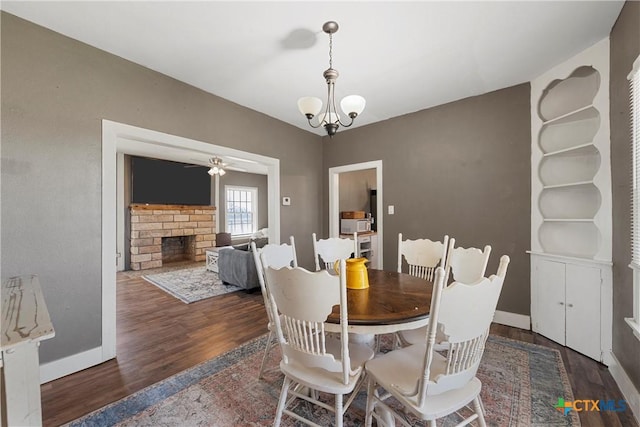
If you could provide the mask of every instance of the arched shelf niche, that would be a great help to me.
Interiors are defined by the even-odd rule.
[[[539,116],[545,122],[557,119],[580,109],[591,104],[597,93],[600,87],[600,73],[591,66],[578,67],[567,79],[553,81],[544,91],[540,99],[539,108]]]

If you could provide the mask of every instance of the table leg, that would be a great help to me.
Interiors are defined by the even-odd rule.
[[[349,342],[359,344],[364,344],[375,350],[376,350],[376,334],[365,334],[349,333]]]
[[[4,405],[8,426],[42,426],[42,419],[40,389],[38,342],[22,343],[14,348],[3,352],[2,356],[4,364],[3,372],[6,395],[6,405]]]

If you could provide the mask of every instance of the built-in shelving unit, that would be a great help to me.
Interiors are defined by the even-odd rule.
[[[541,189],[537,204],[542,218],[538,230],[539,243],[545,253],[592,258],[596,256],[601,242],[600,231],[594,220],[602,204],[601,192],[594,180],[601,166],[601,157],[596,138],[601,124],[601,114],[594,105],[594,101],[601,87],[601,75],[593,66],[580,66],[564,79],[552,81],[543,91],[538,103],[538,114],[541,124],[537,142],[542,155],[537,168]]]
[[[606,39],[548,71],[531,82],[532,158],[531,256],[532,330],[608,364],[611,345],[611,256],[611,186],[609,126],[609,41]],[[581,329],[592,331],[587,335]]]

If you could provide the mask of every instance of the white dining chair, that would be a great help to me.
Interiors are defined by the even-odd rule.
[[[439,266],[445,268],[446,256],[449,245],[449,238],[446,234],[442,242],[425,239],[410,240],[408,239],[403,241],[402,237],[402,233],[398,233],[398,260],[397,271],[401,274],[403,267],[403,258],[408,265],[408,274],[425,279],[430,281],[434,280],[435,269]]]
[[[359,255],[357,248],[357,233],[353,233],[353,239],[349,238],[339,238],[335,237],[331,238],[317,240],[316,233],[312,233],[313,246],[316,272],[322,269],[333,271],[334,265],[337,260],[350,258],[351,256],[358,257]]]
[[[405,346],[419,343],[424,341],[427,331],[428,325],[417,329],[401,331],[397,334],[401,345]],[[499,266],[496,275],[504,281],[510,260],[509,256],[503,255],[500,259]],[[441,346],[446,345],[447,337],[439,330],[436,340],[439,349],[443,348]],[[474,282],[469,283],[463,282],[471,286],[482,282],[483,278],[482,276]],[[494,302],[497,307],[498,300],[500,293],[496,295],[492,295],[496,298]],[[453,282],[457,284],[461,282]]]
[[[384,401],[392,395],[400,404],[403,410],[435,427],[437,419],[456,413],[463,419],[458,425],[465,425],[477,419],[479,426],[486,426],[480,394],[482,385],[476,375],[483,353],[503,281],[503,277],[496,275],[482,279],[480,283],[469,285],[456,282],[444,288],[445,270],[438,266],[435,275],[428,329],[422,343],[392,351],[365,364],[368,378],[368,393],[365,426],[370,427],[374,416],[380,425],[388,425],[391,416],[405,426],[410,426],[404,414],[398,414]],[[436,348],[436,336],[439,328],[449,337],[445,354],[440,354]],[[458,411],[467,406],[472,412],[466,418]]]
[[[343,415],[355,397],[362,383],[365,362],[372,359],[374,354],[371,348],[364,344],[349,343],[345,260],[340,260],[340,276],[330,275],[328,271],[310,272],[302,268],[283,268],[278,271],[268,266],[265,271],[267,286],[270,291],[272,316],[275,322],[277,337],[284,355],[279,367],[285,376],[273,425],[278,427],[284,414],[310,425],[318,425],[292,410],[291,406],[298,398],[334,412],[336,426],[343,426]],[[325,334],[325,321],[337,304],[340,311],[340,332],[333,334]],[[333,407],[316,399],[318,391],[336,396]],[[343,396],[351,394],[345,404]],[[310,393],[301,389],[310,389]]]
[[[268,244],[257,250],[255,243],[251,241],[251,247],[263,298],[268,317],[268,330],[269,332],[258,378],[261,379],[265,371],[266,363],[269,353],[276,344],[275,335],[275,328],[270,307],[270,299],[264,276],[264,269],[270,266],[274,268],[281,268],[285,266],[298,267],[294,236],[290,236],[290,244]]]
[[[451,275],[451,280],[468,284],[473,283],[484,277],[489,258],[491,251],[491,245],[486,245],[483,250],[471,247],[469,248],[455,247],[455,239],[451,237],[449,248],[446,257],[446,272],[445,283],[449,283]]]

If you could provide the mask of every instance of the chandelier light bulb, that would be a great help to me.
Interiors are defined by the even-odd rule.
[[[322,102],[319,98],[315,97],[303,97],[298,100],[298,107],[301,113],[310,119],[317,115],[321,111],[322,107]]]
[[[350,95],[345,97],[341,101],[341,107],[343,112],[353,118],[362,113],[364,109],[366,104],[366,100],[362,96],[356,95]]]
[[[340,121],[340,117],[337,113],[331,112],[321,117],[319,117],[319,120],[321,120],[320,125],[324,126],[328,124],[338,124]]]

